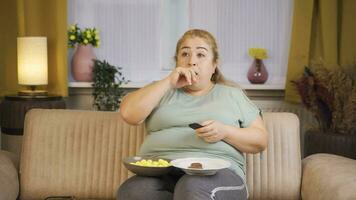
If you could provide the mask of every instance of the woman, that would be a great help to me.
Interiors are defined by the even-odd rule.
[[[224,79],[218,67],[219,61],[219,54],[215,39],[208,31],[194,29],[186,32],[178,42],[175,55],[176,67],[167,77],[129,94],[122,101],[120,112],[124,120],[131,124],[139,124],[146,120],[148,135],[141,147],[140,154],[150,156],[154,156],[171,159],[190,157],[201,157],[220,158],[230,161],[232,165],[229,169],[219,170],[214,176],[193,176],[180,173],[172,173],[166,176],[158,177],[144,177],[136,176],[132,177],[122,184],[118,191],[118,199],[128,199],[132,200],[141,199],[163,200],[168,199],[181,200],[185,199],[194,200],[219,199],[227,200],[231,199],[247,199],[247,189],[245,185],[245,177],[243,152],[250,153],[258,153],[267,147],[267,133],[258,108],[246,97],[242,90]],[[188,128],[188,124],[196,122],[204,126],[195,130]]]

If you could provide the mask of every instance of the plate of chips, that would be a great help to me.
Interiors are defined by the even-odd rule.
[[[166,174],[170,172],[173,167],[170,163],[170,160],[161,158],[156,158],[140,156],[131,156],[133,157],[128,157],[124,159],[123,158],[123,163],[126,168],[133,173],[137,175],[144,176],[161,176]]]

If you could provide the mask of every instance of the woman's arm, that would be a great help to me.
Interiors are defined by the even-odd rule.
[[[268,139],[268,133],[264,125],[263,119],[259,116],[250,124],[250,126],[246,128],[239,128],[232,126],[225,125],[224,128],[223,132],[225,132],[225,137],[223,140],[235,147],[243,152],[250,153],[258,153],[262,151],[267,147]]]
[[[263,151],[267,147],[268,139],[268,133],[264,125],[263,119],[259,116],[250,124],[250,126],[246,128],[239,128],[234,126],[226,125],[220,122],[212,120],[206,121],[202,123],[203,127],[196,130],[197,135],[203,139],[207,142],[213,143],[222,140],[228,143],[243,152],[250,153],[257,153]]]
[[[121,103],[120,108],[120,113],[122,117],[126,122],[130,124],[137,125],[143,122],[149,115],[152,111],[158,104],[167,91],[173,88],[180,88],[185,86],[189,84],[196,83],[197,79],[195,72],[196,68],[192,67],[189,68],[177,67],[166,78],[146,86],[145,87],[130,93],[124,97]]]
[[[166,78],[148,85],[140,89],[130,93],[125,96],[122,101],[120,107],[120,113],[123,119],[128,123],[133,125],[137,125],[143,122],[152,111],[158,104],[161,99],[164,95],[171,87],[170,82],[168,78]]]

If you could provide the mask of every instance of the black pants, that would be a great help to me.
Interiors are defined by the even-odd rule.
[[[118,189],[117,199],[124,200],[174,200],[231,200],[247,200],[247,191],[243,179],[237,175],[232,171],[228,169],[218,171],[214,176],[197,176],[187,175],[180,173],[174,173],[159,177],[150,177],[134,176],[125,181]]]

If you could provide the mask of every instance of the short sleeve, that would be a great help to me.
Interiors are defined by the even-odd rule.
[[[248,127],[259,115],[262,116],[262,112],[246,95],[241,89],[236,89],[235,92],[235,97],[236,97],[235,101],[237,101],[238,107],[242,116],[240,116],[240,120],[239,122],[241,127]]]
[[[168,103],[171,99],[173,94],[174,94],[174,89],[171,89],[167,91],[160,100],[155,108],[156,109],[158,107]],[[150,84],[148,85],[150,85],[155,83],[159,81],[154,81]]]
[[[172,101],[172,96],[174,95],[175,91],[176,90],[172,89],[168,91],[167,91],[161,99],[158,104],[158,107],[169,103]]]

